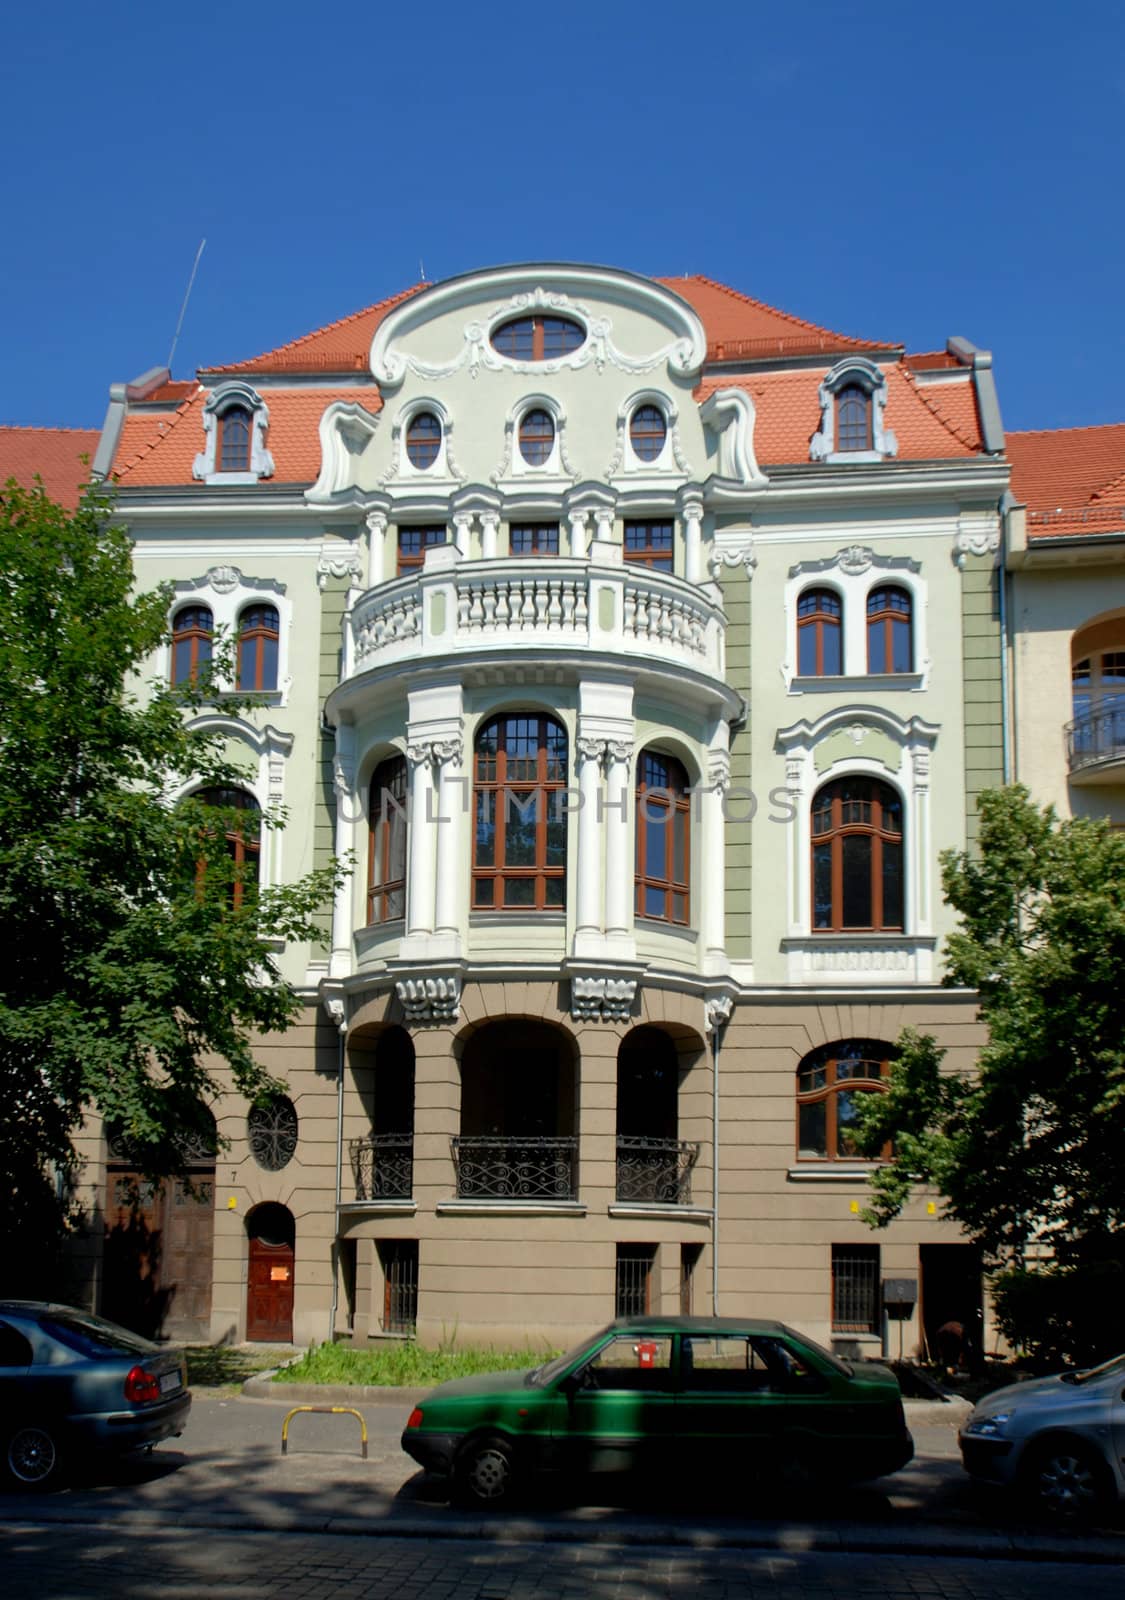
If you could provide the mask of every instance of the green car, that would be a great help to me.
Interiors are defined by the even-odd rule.
[[[720,1318],[636,1316],[618,1319],[567,1353],[528,1371],[478,1375],[441,1384],[413,1411],[402,1436],[402,1447],[426,1469],[450,1477],[455,1500],[473,1506],[501,1506],[533,1470],[581,1474],[643,1469],[677,1472],[683,1481],[696,1482],[703,1472],[735,1470],[797,1485],[824,1478],[835,1483],[877,1477],[903,1467],[914,1454],[896,1378],[877,1363],[852,1366],[781,1323]]]

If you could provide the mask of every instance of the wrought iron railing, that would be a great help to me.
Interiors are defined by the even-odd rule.
[[[617,1140],[617,1162],[616,1193],[618,1202],[684,1205],[691,1203],[691,1172],[698,1158],[700,1146],[695,1142],[637,1136],[619,1136]]]
[[[1125,758],[1125,703],[1089,712],[1067,725],[1066,732],[1069,770],[1073,772],[1084,767],[1106,761]]]
[[[349,1154],[355,1185],[356,1201],[371,1201],[412,1198],[413,1139],[411,1134],[396,1133],[369,1136],[349,1143]]]
[[[543,1201],[565,1201],[576,1199],[576,1166],[578,1142],[574,1137],[538,1137],[458,1136],[450,1140],[456,1173],[457,1197],[464,1199]]]

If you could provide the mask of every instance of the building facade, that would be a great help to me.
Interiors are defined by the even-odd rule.
[[[114,476],[141,584],[172,581],[171,646],[158,670],[180,680],[227,629],[253,709],[223,728],[245,771],[246,816],[284,805],[288,828],[239,836],[265,883],[299,875],[334,852],[357,864],[325,922],[323,947],[286,950],[286,973],[308,1001],[299,1027],[259,1048],[289,1090],[266,1111],[224,1094],[214,1106],[220,1153],[195,1152],[196,1184],[136,1193],[125,1150],[91,1129],[84,1180],[95,1216],[91,1295],[102,1308],[194,1336],[304,1341],[340,1336],[563,1343],[625,1309],[773,1315],[856,1354],[917,1350],[943,1321],[981,1313],[980,1261],[924,1193],[884,1232],[863,1225],[867,1173],[849,1132],[856,1095],[877,1092],[904,1025],[933,1032],[954,1066],[969,1067],[982,1040],[973,994],[942,986],[940,852],[973,840],[978,792],[1005,779],[1033,697],[1013,698],[1002,547],[1022,526],[988,356],[960,339],[924,355],[824,330],[703,278],[653,280],[602,268],[534,262],[421,286],[252,360],[177,383],[160,370],[114,392],[95,467]],[[1077,597],[1102,676],[1114,642]]]

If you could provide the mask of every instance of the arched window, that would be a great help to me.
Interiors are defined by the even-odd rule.
[[[653,751],[644,751],[638,761],[636,791],[636,859],[635,863],[636,915],[683,925],[689,923],[690,843],[690,788],[685,770],[676,759]]]
[[[567,820],[563,801],[567,778],[567,742],[564,728],[551,717],[530,714],[507,714],[488,720],[477,736],[474,755],[474,822],[472,900],[473,909],[561,910],[564,906]]]
[[[245,472],[250,470],[252,426],[253,420],[250,412],[244,405],[236,404],[226,407],[217,419],[218,437],[218,471],[223,472]]]
[[[268,605],[254,605],[244,610],[239,619],[237,688],[241,691],[271,691],[276,689],[278,680],[279,614],[275,607]]]
[[[894,1049],[887,1044],[867,1039],[851,1039],[827,1044],[807,1055],[800,1063],[797,1075],[797,1156],[803,1160],[828,1160],[856,1158],[857,1152],[854,1136],[855,1098],[860,1093],[880,1092],[884,1087]]]
[[[638,459],[645,462],[655,461],[662,453],[667,435],[667,424],[664,414],[657,405],[649,403],[638,406],[634,411],[630,420],[630,441],[634,452]]]
[[[904,924],[902,800],[889,785],[867,777],[847,777],[822,786],[814,798],[812,808],[812,919],[814,931],[902,931]]]
[[[860,384],[848,384],[838,391],[836,397],[836,453],[867,451],[872,450],[871,397]]]
[[[442,436],[441,422],[432,411],[420,411],[412,418],[407,428],[405,443],[408,460],[416,469],[425,470],[433,466],[440,452]]]
[[[540,407],[531,409],[524,414],[519,425],[519,448],[524,461],[530,466],[542,466],[549,461],[554,447],[555,435],[555,422],[548,411]]]
[[[211,610],[204,606],[189,606],[179,609],[173,622],[171,683],[181,685],[195,682],[204,666],[210,662],[212,650],[213,618]]]
[[[407,842],[407,771],[405,757],[395,756],[381,763],[376,769],[371,780],[369,802],[370,835],[369,842],[369,871],[367,917],[368,924],[377,924],[404,917],[405,913]]]
[[[871,590],[867,600],[867,650],[868,672],[872,674],[911,673],[913,668],[911,596],[907,590],[893,586],[886,586]]]
[[[242,905],[246,896],[255,893],[259,882],[261,815],[257,800],[245,790],[233,787],[211,787],[196,792],[191,798],[204,805],[220,808],[227,812],[224,829],[224,835],[229,866],[227,875],[229,903],[236,912]],[[205,860],[197,865],[197,881],[201,884],[208,867]]]
[[[843,672],[842,641],[842,602],[838,594],[826,587],[805,590],[798,599],[798,676],[815,677],[839,675]]]

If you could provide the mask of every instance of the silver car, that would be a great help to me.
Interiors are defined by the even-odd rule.
[[[1088,1518],[1125,1499],[1125,1354],[1094,1367],[1009,1386],[990,1394],[977,1405],[960,1431],[959,1442],[965,1469],[976,1477],[1015,1488],[1051,1516],[1069,1519]]]

